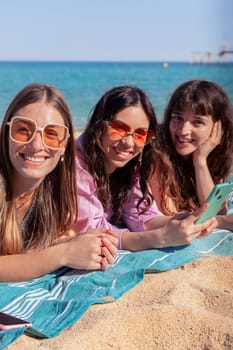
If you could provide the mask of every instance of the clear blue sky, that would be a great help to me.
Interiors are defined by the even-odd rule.
[[[216,57],[224,42],[228,42],[228,48],[233,50],[233,0],[79,0],[1,0],[0,5],[0,60],[90,60],[131,61],[189,61],[192,52],[202,52],[211,51]],[[228,57],[233,61],[233,54]]]

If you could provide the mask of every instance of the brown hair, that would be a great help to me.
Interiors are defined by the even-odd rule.
[[[158,178],[161,194],[161,204],[162,211],[166,214],[173,214],[166,205],[168,197],[171,199],[175,206],[175,211],[192,210],[197,208],[200,204],[197,195],[194,169],[193,164],[191,159],[188,160],[181,156],[177,153],[171,138],[169,127],[171,116],[173,112],[182,112],[186,107],[191,109],[194,114],[205,115],[211,115],[214,122],[220,120],[222,125],[223,133],[221,142],[209,155],[207,159],[208,167],[214,183],[224,182],[232,169],[233,159],[233,112],[232,105],[228,97],[221,87],[215,83],[203,80],[191,80],[182,84],[175,90],[171,96],[167,106],[161,128],[160,149],[164,152],[163,160],[158,164],[159,174]]]
[[[1,127],[0,136],[0,171],[2,179],[0,198],[0,233],[1,237],[0,250],[1,254],[14,254],[24,252],[30,249],[47,247],[54,243],[57,238],[70,230],[76,220],[77,210],[76,185],[75,168],[75,149],[73,135],[72,117],[68,107],[63,96],[59,90],[52,86],[34,83],[26,86],[14,97],[7,110]],[[7,124],[16,113],[20,109],[29,104],[37,102],[42,100],[51,105],[60,113],[64,120],[65,125],[68,127],[70,136],[67,143],[64,155],[64,161],[59,161],[54,170],[46,176],[40,185],[36,194],[34,209],[30,216],[30,225],[24,230],[18,225],[16,217],[16,208],[13,200],[12,185],[12,178],[11,176],[13,168],[9,158],[8,146],[9,142],[9,129]]]

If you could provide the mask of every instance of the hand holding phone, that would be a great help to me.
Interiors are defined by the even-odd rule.
[[[16,317],[8,314],[6,313],[0,312],[0,330],[7,330],[15,328],[28,327],[33,325],[31,323],[27,321]]]
[[[206,201],[209,205],[208,209],[203,213],[200,216],[195,222],[195,224],[197,224],[201,223],[214,216],[216,216],[227,197],[233,188],[233,182],[226,182],[219,184],[215,185],[211,192]]]

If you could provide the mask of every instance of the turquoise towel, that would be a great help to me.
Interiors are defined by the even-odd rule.
[[[0,310],[7,313],[26,319],[32,322],[32,327],[25,330],[25,333],[37,337],[54,337],[65,328],[71,325],[79,319],[92,304],[109,302],[117,299],[142,280],[145,272],[157,272],[164,271],[176,268],[197,259],[214,255],[223,255],[221,256],[233,255],[233,232],[220,230],[215,230],[211,235],[203,239],[195,239],[191,245],[160,249],[156,249],[133,253],[125,250],[119,251],[114,264],[106,271],[90,272],[65,268],[39,278],[25,282],[11,283],[0,283]],[[24,328],[8,331],[0,331],[0,349],[4,349],[8,345],[17,339],[24,332]]]

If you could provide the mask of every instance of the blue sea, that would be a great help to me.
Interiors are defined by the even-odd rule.
[[[1,121],[8,105],[14,96],[21,88],[30,83],[35,82],[45,83],[54,85],[61,90],[67,101],[71,110],[75,127],[78,130],[82,130],[85,126],[91,110],[105,91],[116,85],[136,85],[144,90],[150,98],[157,114],[158,120],[161,120],[163,112],[170,94],[179,84],[187,80],[199,78],[214,81],[223,87],[233,103],[233,63],[200,64],[180,63],[169,63],[166,68],[162,62],[97,62],[0,62],[0,118]]]

